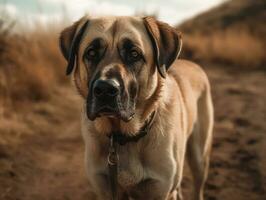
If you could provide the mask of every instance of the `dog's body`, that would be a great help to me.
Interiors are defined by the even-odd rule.
[[[180,186],[182,179],[185,156],[186,153],[195,183],[194,199],[203,200],[203,188],[207,177],[209,160],[212,139],[213,113],[209,82],[204,72],[196,64],[183,60],[176,60],[181,47],[180,36],[167,25],[150,18],[120,17],[90,19],[84,18],[63,32],[61,38],[61,48],[69,63],[68,69],[74,67],[72,51],[75,46],[72,41],[82,32],[76,54],[75,83],[80,93],[85,98],[85,106],[82,115],[82,129],[86,150],[86,165],[91,191],[92,199],[106,200],[112,198],[109,184],[107,160],[110,142],[109,135],[116,130],[126,135],[136,135],[146,121],[150,119],[151,114],[156,111],[155,117],[148,133],[137,142],[133,142],[118,146],[119,163],[118,174],[118,199],[153,199],[160,200],[181,198]],[[97,64],[93,64],[92,58],[96,53],[89,50],[90,60],[86,62],[83,55],[94,38],[104,38],[109,41],[101,60]],[[137,43],[139,54],[130,49],[130,55],[134,62],[129,63],[123,56],[124,49],[125,38]],[[111,80],[112,90],[106,91],[99,90],[98,81],[104,82]],[[124,106],[111,112],[105,105],[117,101]],[[98,106],[104,92],[104,98],[109,98],[108,103]],[[117,86],[119,95],[113,91],[117,85],[123,85],[123,89]],[[120,41],[124,41],[120,48]],[[118,50],[120,56],[115,55]],[[130,116],[134,113],[134,119]],[[137,57],[141,54],[143,58]],[[100,109],[104,107],[104,112]],[[120,99],[129,99],[128,101]]]

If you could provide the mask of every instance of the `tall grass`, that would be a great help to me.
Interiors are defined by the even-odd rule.
[[[64,73],[65,62],[59,51],[58,42],[59,29],[50,31],[40,26],[33,31],[25,31],[20,34],[15,34],[10,31],[7,32],[4,28],[0,26],[0,100],[7,102],[28,101],[34,101],[47,100],[56,86],[67,82]]]
[[[261,67],[266,60],[266,57],[263,45],[262,39],[253,36],[246,31],[236,31],[229,29],[231,30],[219,31],[214,31],[208,34],[201,33],[185,34],[184,37],[184,52],[185,56],[191,57],[196,60],[213,61],[236,65],[240,67],[247,67],[251,69]]]

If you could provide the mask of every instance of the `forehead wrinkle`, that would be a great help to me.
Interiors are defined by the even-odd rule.
[[[145,39],[145,35],[143,31],[143,27],[144,25],[140,22],[142,21],[134,20],[126,20],[123,18],[118,17],[114,17],[112,18],[104,18],[92,19],[90,25],[87,29],[87,34],[85,34],[83,40],[82,38],[81,46],[83,46],[79,49],[84,49],[96,38],[101,38],[105,40],[112,50],[114,46],[118,47],[121,43],[121,41],[127,38],[128,39],[132,41],[134,45],[141,49],[145,55],[145,45],[143,39],[143,35]]]
[[[120,34],[119,41],[120,45],[121,43],[121,42],[127,39],[131,41],[134,45],[135,46],[142,50],[143,52],[144,53],[145,53],[144,50],[145,51],[143,42],[141,38],[141,35],[137,32],[131,31],[127,31],[129,32],[126,32],[121,35]]]
[[[118,29],[118,21],[116,18],[111,25],[106,32],[106,33],[109,37],[110,39],[109,43],[111,44],[111,48],[113,48],[115,43],[115,40]]]
[[[81,49],[85,50],[90,43],[97,38],[101,38],[108,43],[109,34],[108,34],[110,27],[109,25],[108,28],[104,25],[107,24],[102,22],[102,21],[97,20],[97,21],[93,23],[87,28],[86,33],[83,38],[81,43],[80,48]]]
[[[122,41],[123,39],[127,39],[131,40],[134,44],[135,45],[142,49],[143,49],[144,45],[143,46],[142,36],[141,34],[142,30],[140,21],[135,19],[136,18],[125,18],[121,17],[119,21],[119,25],[121,28],[119,32],[118,30],[119,35],[117,36],[118,38],[118,42]]]
[[[109,18],[103,18],[91,19],[93,20],[91,28],[88,30],[88,34],[86,35],[90,35],[90,41],[91,41],[96,38],[103,38],[109,45],[107,46],[111,46],[111,49],[114,45],[115,41],[115,36],[118,30],[118,19],[115,17],[111,17]]]
[[[99,31],[104,32],[108,31],[113,24],[114,20],[113,18],[99,18],[97,19],[92,19],[91,22],[93,29],[95,29]]]
[[[109,38],[110,30],[113,24],[113,22],[114,20],[106,18],[95,18],[97,19],[92,19],[90,20],[90,24],[87,28],[85,36],[83,41],[86,41],[86,43],[90,43],[92,41],[96,38],[102,38],[106,40]]]
[[[94,22],[90,22],[89,26],[87,27],[84,35],[81,41],[81,46],[85,44],[87,45],[88,44],[94,40],[96,38],[98,38],[102,36],[100,35],[104,36],[103,32],[104,28],[103,24],[99,21],[99,23],[95,23],[95,20]]]
[[[92,26],[92,28],[95,30],[93,31],[104,32],[106,28],[105,28],[104,24],[99,22],[100,23],[94,23]]]
[[[116,32],[117,34],[118,26],[118,22],[116,19],[113,24],[110,28],[111,29],[113,38],[115,38]]]
[[[79,48],[81,52],[82,51],[86,51],[85,50],[91,43],[93,41],[97,38],[101,38],[106,41],[107,41],[107,39],[105,35],[105,34],[99,32],[94,30],[93,32],[88,32],[84,37],[82,40],[82,41]]]

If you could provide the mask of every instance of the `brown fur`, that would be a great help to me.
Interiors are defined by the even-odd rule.
[[[84,21],[89,20],[89,24],[82,37],[76,57],[74,73],[75,85],[84,99],[84,108],[86,107],[90,92],[88,83],[98,75],[104,78],[110,69],[115,70],[122,80],[127,91],[131,82],[136,80],[139,85],[137,97],[135,101],[134,118],[127,122],[120,119],[106,116],[98,117],[92,121],[88,119],[85,109],[82,114],[82,133],[84,138],[86,150],[86,166],[91,192],[99,200],[111,199],[111,193],[109,189],[108,178],[107,159],[109,144],[108,134],[115,130],[127,135],[136,135],[153,111],[157,111],[152,127],[148,134],[136,143],[131,143],[118,147],[119,161],[118,183],[119,187],[119,199],[154,199],[161,200],[182,198],[181,185],[185,155],[187,155],[189,163],[195,182],[194,200],[203,200],[203,189],[207,176],[212,137],[213,111],[209,83],[207,77],[198,65],[184,60],[177,60],[182,45],[180,34],[168,25],[151,18],[127,17],[112,17],[89,19],[84,17],[77,23],[63,31],[61,37],[61,49],[66,58],[68,43],[80,29],[81,25]],[[134,65],[133,73],[121,59],[117,52],[120,47],[123,38],[130,38],[143,52],[146,61],[139,65]],[[106,55],[96,67],[85,61],[83,54],[93,38],[103,37],[107,45]]]

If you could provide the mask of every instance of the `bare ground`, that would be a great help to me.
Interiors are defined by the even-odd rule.
[[[0,199],[7,200],[83,200],[87,199],[87,184],[83,162],[83,155],[84,147],[79,129],[79,99],[72,88],[56,88],[50,102],[27,105],[17,105],[19,113],[15,108],[12,113],[3,110],[0,115]],[[266,93],[265,89],[266,81],[265,71],[238,72],[223,66],[215,66],[208,64],[206,69],[211,81],[216,116],[214,134],[214,141],[209,176],[206,188],[206,197],[210,200],[260,200],[265,199],[266,193],[266,105]],[[183,181],[185,197],[189,198],[192,183],[189,175],[189,171],[186,166],[184,181]]]

